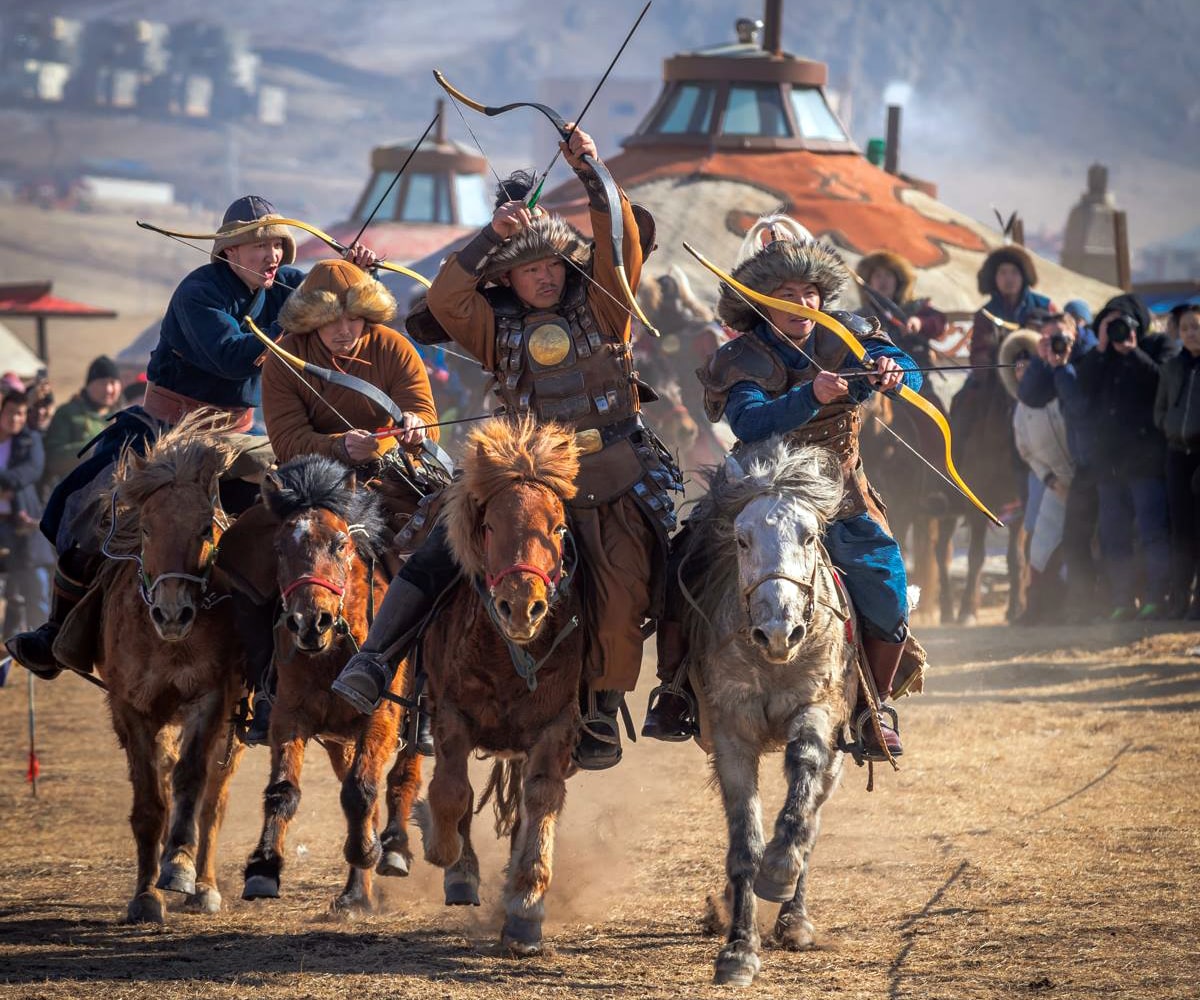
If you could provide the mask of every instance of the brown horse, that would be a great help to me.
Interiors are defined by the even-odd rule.
[[[470,840],[473,793],[467,774],[468,758],[475,748],[504,759],[495,765],[483,801],[494,793],[498,833],[512,833],[501,943],[518,955],[541,951],[544,896],[551,882],[554,826],[565,801],[565,785],[580,724],[579,697],[583,652],[580,603],[573,583],[565,501],[574,496],[578,457],[572,431],[555,425],[537,425],[527,419],[519,422],[491,421],[470,433],[462,464],[463,476],[450,487],[444,515],[450,546],[466,577],[434,619],[423,648],[435,716],[436,771],[430,784],[424,838],[426,860],[445,869],[446,904],[478,903],[479,867]]]
[[[220,571],[214,568],[216,548],[226,522],[217,498],[218,479],[234,460],[234,451],[215,430],[212,418],[190,417],[152,442],[144,458],[128,449],[120,458],[111,490],[111,517],[104,549],[110,560],[102,569],[94,594],[103,601],[100,674],[108,688],[108,701],[118,739],[127,756],[133,795],[131,823],[137,846],[137,886],[126,915],[130,922],[164,922],[163,889],[187,894],[191,907],[215,913],[222,905],[215,874],[216,837],[223,818],[229,782],[242,749],[232,740],[231,715],[241,687],[240,652]],[[174,798],[168,830],[168,797]]]
[[[307,744],[314,737],[323,744],[342,787],[341,800],[349,828],[343,854],[350,865],[347,884],[331,905],[334,913],[371,911],[371,867],[386,875],[407,875],[412,858],[407,839],[407,823],[421,780],[420,757],[407,745],[387,781],[388,826],[381,841],[375,830],[379,790],[385,766],[398,745],[401,711],[397,704],[387,700],[367,718],[330,692],[330,684],[366,636],[374,609],[383,600],[388,583],[381,559],[389,536],[382,504],[374,492],[356,489],[354,473],[339,462],[317,455],[294,459],[265,478],[263,499],[280,523],[275,542],[283,610],[276,628],[274,667],[277,672],[277,689],[270,722],[271,770],[264,801],[264,823],[260,841],[246,865],[243,899],[278,898],[286,832],[300,800],[300,776]],[[407,671],[398,670],[390,691],[399,698],[404,693]]]

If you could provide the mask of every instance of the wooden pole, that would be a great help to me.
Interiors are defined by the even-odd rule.
[[[1127,292],[1132,291],[1131,267],[1127,225],[1127,216],[1125,210],[1116,210],[1114,214],[1114,242],[1117,285]]]
[[[901,123],[901,107],[897,105],[889,105],[887,109],[887,125],[884,170],[890,174],[898,174],[899,170],[900,139]]]
[[[36,330],[37,352],[38,356],[43,362],[48,363],[48,341],[46,325],[46,317],[40,315],[36,317]]]
[[[1013,221],[1011,233],[1012,242],[1017,245],[1021,246],[1025,246],[1025,237],[1023,220],[1020,216],[1016,216]]]

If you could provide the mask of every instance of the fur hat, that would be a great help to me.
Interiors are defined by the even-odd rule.
[[[1038,279],[1032,256],[1021,246],[1013,244],[995,249],[988,254],[979,270],[977,286],[980,293],[991,296],[998,294],[995,282],[997,270],[1001,264],[1012,263],[1022,272],[1025,288],[1036,287]]]
[[[916,271],[907,259],[900,255],[886,250],[879,250],[861,257],[856,270],[865,283],[869,285],[873,274],[882,268],[890,271],[896,278],[896,289],[890,297],[896,304],[902,305],[911,299],[916,280]],[[862,291],[864,304],[869,304],[869,294]]]
[[[555,215],[546,214],[536,217],[531,224],[503,242],[486,256],[479,267],[483,281],[497,281],[501,276],[516,267],[549,257],[566,256],[583,268],[589,267],[593,246],[563,219]]]
[[[998,360],[1001,365],[1012,365],[1022,353],[1026,354],[1032,359],[1038,356],[1037,350],[1040,336],[1036,331],[1022,328],[1009,333],[1003,340],[1000,346]],[[1013,399],[1017,399],[1018,383],[1014,368],[1001,368],[998,373],[1005,388]]]
[[[351,318],[362,318],[373,324],[387,323],[395,316],[397,306],[392,293],[380,282],[350,262],[340,258],[317,261],[300,286],[287,299],[279,314],[280,325],[286,332],[297,333],[309,332],[335,320],[344,313]]]
[[[255,222],[262,223],[258,228],[235,237],[215,240],[210,258],[215,262],[223,259],[222,252],[230,247],[279,238],[283,243],[283,265],[293,264],[296,257],[296,243],[288,227],[269,224],[274,220],[283,218],[269,201],[257,195],[248,195],[234,201],[225,212],[218,234]]]
[[[819,289],[822,310],[829,308],[837,299],[844,286],[847,276],[845,263],[832,247],[813,241],[799,242],[785,239],[772,242],[736,267],[731,275],[741,283],[763,294],[771,294],[787,281],[810,282]],[[730,328],[744,332],[753,329],[761,319],[758,312],[729,287],[722,284],[717,310],[719,318]]]

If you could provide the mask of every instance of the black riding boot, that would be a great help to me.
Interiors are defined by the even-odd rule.
[[[56,659],[53,652],[53,644],[67,616],[86,595],[95,577],[100,561],[99,557],[92,557],[72,548],[59,557],[53,582],[49,620],[34,630],[16,634],[5,641],[5,647],[13,659],[44,680],[54,679],[62,672],[63,666]]]
[[[421,628],[439,596],[457,578],[458,570],[446,542],[444,528],[440,525],[411,557],[391,584],[359,653],[351,658],[331,686],[333,691],[363,714],[369,714],[377,708],[390,685],[400,662],[420,635]]]
[[[687,651],[686,635],[680,622],[660,620],[656,634],[658,659],[657,676],[662,683],[651,692],[641,735],[651,738],[671,742],[685,741],[698,734],[696,702],[684,664]]]
[[[622,752],[618,715],[624,696],[621,691],[593,691],[589,690],[584,699],[583,725],[578,742],[572,756],[575,763],[581,770],[603,770],[616,765],[621,760]]]
[[[274,699],[274,672],[270,669],[274,651],[274,626],[276,606],[274,601],[258,604],[242,593],[235,591],[231,597],[235,629],[244,651],[244,679],[247,689],[254,692],[251,719],[242,739],[249,747],[267,743],[269,738],[270,709]]]

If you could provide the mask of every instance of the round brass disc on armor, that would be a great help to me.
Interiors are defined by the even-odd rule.
[[[565,359],[570,351],[571,343],[567,330],[554,323],[545,323],[535,328],[528,336],[528,352],[535,362],[543,366],[551,366],[556,365]]]

